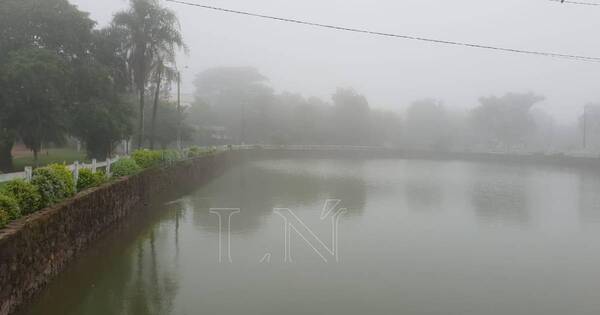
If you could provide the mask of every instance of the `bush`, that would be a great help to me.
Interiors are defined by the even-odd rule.
[[[73,196],[75,193],[75,188],[76,184],[74,180],[72,172],[67,166],[59,164],[52,164],[48,166],[53,172],[65,185],[65,189],[62,195],[62,199]]]
[[[21,212],[18,205],[17,201],[13,198],[9,196],[1,194],[0,195],[0,211],[5,213],[8,218],[8,220],[12,220],[17,219],[21,216]]]
[[[129,176],[134,174],[140,171],[141,167],[137,164],[135,160],[131,158],[123,158],[112,164],[111,169],[113,176],[118,177]]]
[[[71,196],[75,193],[75,187],[73,178],[70,170],[64,165],[53,164],[47,167],[38,168],[33,171],[32,184],[37,187],[37,189],[41,197],[41,208],[46,207],[51,205]]]
[[[192,147],[188,149],[188,158],[192,158],[205,156],[213,154],[217,151],[216,150],[215,148],[203,149],[205,148],[196,147]]]
[[[164,164],[170,164],[175,162],[181,159],[181,156],[178,150],[163,150],[159,152],[161,153],[161,159]]]
[[[4,210],[0,209],[0,228],[1,228],[5,227],[8,222],[10,221],[10,217],[9,216]]]
[[[158,166],[162,163],[163,160],[161,151],[141,150],[136,150],[132,155],[133,161],[134,159],[138,166],[144,169],[153,167]]]
[[[85,189],[98,186],[102,184],[106,181],[106,176],[104,172],[98,172],[94,173],[89,169],[80,169],[77,184],[77,190],[80,191],[85,190]]]
[[[41,209],[41,197],[36,187],[32,184],[20,179],[8,182],[4,187],[2,187],[1,193],[14,198],[17,202],[22,213],[23,214],[29,214]]]

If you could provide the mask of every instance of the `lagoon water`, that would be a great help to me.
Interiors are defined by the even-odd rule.
[[[25,309],[21,314],[68,315],[131,315],[170,314],[181,315],[212,314],[229,315],[314,314],[351,315],[355,314],[558,315],[600,314],[600,174],[570,169],[452,161],[286,159],[251,161],[234,167],[202,187],[186,187],[182,196],[162,201],[133,216],[78,258]],[[327,199],[340,199],[339,207],[347,209],[339,218],[336,258],[325,249],[333,249],[332,218],[320,218]],[[219,232],[219,218],[210,208],[240,208],[240,212],[231,216],[230,262],[226,252],[227,235]],[[286,227],[284,219],[274,208],[287,208],[298,220],[289,234],[291,261],[285,261]]]

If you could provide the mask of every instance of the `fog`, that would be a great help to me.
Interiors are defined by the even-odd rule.
[[[600,0],[0,0],[0,260],[0,314],[190,314],[201,309],[203,314],[436,314],[529,315],[600,314],[598,271],[600,260],[600,121]]]
[[[183,69],[183,92],[190,95],[194,93],[193,79],[197,73],[213,67],[228,66],[253,66],[269,79],[268,84],[277,92],[290,91],[307,97],[316,96],[329,102],[337,87],[352,88],[366,97],[372,108],[393,110],[403,114],[413,101],[428,98],[439,100],[450,109],[464,111],[478,105],[479,97],[501,96],[507,93],[534,93],[546,98],[534,106],[548,113],[561,124],[576,124],[585,104],[600,101],[600,66],[596,64],[552,58],[514,54],[341,32],[223,13],[162,1],[163,5],[175,11],[180,19],[183,34],[190,54],[179,56],[179,67]],[[377,31],[524,49],[600,57],[600,43],[597,39],[598,7],[570,5],[543,0],[510,0],[502,1],[462,0],[452,1],[418,0],[395,1],[339,0],[318,1],[230,0],[195,2],[233,9]],[[112,14],[127,7],[127,0],[72,0],[81,10],[90,12],[92,18],[104,26],[110,22]]]

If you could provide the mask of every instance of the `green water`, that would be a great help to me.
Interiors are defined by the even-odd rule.
[[[159,203],[134,216],[75,261],[21,314],[68,315],[219,314],[223,315],[318,314],[368,314],[579,315],[600,313],[600,175],[573,170],[460,162],[388,160],[306,160],[251,161],[233,168],[203,187],[181,188],[192,193]],[[339,206],[348,209],[339,219],[337,256],[322,257],[294,230],[290,233],[292,261],[284,261],[285,221],[273,208],[289,208],[327,247],[332,248],[332,220],[319,218],[325,201],[332,198],[341,200]],[[219,219],[210,208],[240,208],[241,212],[231,216],[231,263],[224,254],[224,240],[219,254]]]

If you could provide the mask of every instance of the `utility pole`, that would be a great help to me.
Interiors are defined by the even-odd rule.
[[[182,123],[181,106],[181,73],[179,70],[177,73],[177,113],[178,117],[177,128],[177,146],[178,150],[182,150],[181,127]]]
[[[583,149],[586,150],[587,148],[587,113],[588,105],[584,106],[583,119]]]
[[[245,145],[246,139],[246,102],[245,100],[241,102],[242,111],[241,109],[241,126],[240,139],[240,143],[241,145]]]

